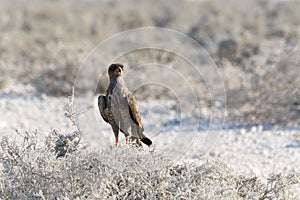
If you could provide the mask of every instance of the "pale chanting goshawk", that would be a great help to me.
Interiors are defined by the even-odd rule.
[[[100,113],[105,122],[110,124],[115,135],[116,147],[118,147],[119,143],[118,139],[120,130],[125,135],[126,139],[126,145],[131,141],[136,140],[137,144],[141,146],[141,141],[142,142],[149,146],[152,144],[152,141],[146,137],[143,133],[144,129],[142,123],[141,116],[134,97],[132,93],[128,89],[122,76],[124,65],[116,63],[109,66],[108,73],[110,81],[109,85],[106,91],[106,95],[100,95],[98,98],[98,105]]]

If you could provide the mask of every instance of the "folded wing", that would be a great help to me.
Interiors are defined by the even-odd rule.
[[[136,101],[133,95],[130,94],[128,97],[129,112],[130,114],[131,119],[141,128],[141,141],[145,144],[149,146],[152,144],[152,141],[143,134],[144,129],[143,127],[141,118],[140,113],[137,106]]]
[[[128,98],[129,111],[131,119],[139,126],[142,128],[143,127],[142,124],[140,113],[137,107],[136,101],[133,95],[130,94],[128,97]]]
[[[106,116],[105,109],[107,109],[107,100],[106,96],[102,95],[101,94],[98,98],[98,106],[100,113],[102,117],[105,122],[109,123],[108,117]]]

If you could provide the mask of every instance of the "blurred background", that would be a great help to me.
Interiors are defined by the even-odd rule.
[[[300,127],[300,55],[299,43],[300,31],[300,1],[294,1],[194,1],[190,0],[158,1],[61,1],[57,1],[0,1],[0,89],[2,96],[7,93],[14,92],[19,85],[32,88],[36,94],[45,94],[56,97],[67,96],[71,94],[76,72],[88,52],[100,42],[117,33],[130,29],[142,27],[161,27],[174,29],[186,34],[195,40],[207,50],[220,71],[225,85],[227,98],[227,123],[276,125],[294,127]],[[159,63],[170,66],[175,66],[177,61],[172,54],[164,52],[146,52],[135,53],[135,60],[151,57]],[[138,100],[168,98],[168,92],[154,88],[155,92],[149,92],[150,88],[139,89]],[[201,101],[204,107],[214,110],[205,88],[201,94]],[[96,92],[104,92],[103,84],[99,84]],[[213,79],[216,74],[205,74],[205,78]],[[84,93],[86,88],[79,91]],[[87,83],[90,77],[86,77]]]

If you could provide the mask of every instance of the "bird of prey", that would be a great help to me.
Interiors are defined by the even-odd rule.
[[[98,98],[98,107],[101,115],[104,120],[111,125],[113,131],[115,136],[116,147],[118,147],[119,141],[118,142],[119,130],[125,135],[126,139],[126,145],[131,141],[136,140],[137,144],[141,147],[141,142],[149,146],[152,144],[152,141],[146,137],[143,133],[144,129],[142,123],[140,113],[137,106],[136,101],[132,93],[128,89],[122,76],[124,65],[116,63],[110,65],[108,71],[110,82],[108,87],[106,91],[106,95],[100,95]]]

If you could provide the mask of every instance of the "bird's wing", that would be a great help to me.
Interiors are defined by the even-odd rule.
[[[140,113],[137,107],[136,101],[133,95],[131,93],[128,97],[129,111],[131,119],[135,122],[138,126],[143,127],[142,125],[142,121],[141,118]]]
[[[102,95],[101,94],[98,98],[98,107],[101,115],[105,122],[106,121],[108,124],[109,122],[108,117],[106,115],[104,110],[107,109],[107,100],[106,96]]]
[[[145,144],[149,146],[152,145],[152,141],[148,138],[142,133],[144,130],[141,119],[140,113],[137,106],[134,96],[130,94],[128,97],[129,111],[131,119],[139,126],[141,131],[142,131],[140,137],[141,137],[141,141]]]

